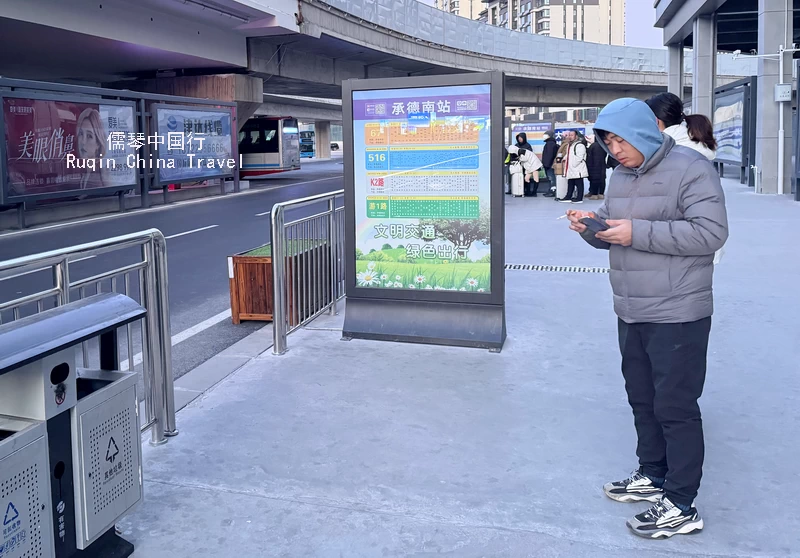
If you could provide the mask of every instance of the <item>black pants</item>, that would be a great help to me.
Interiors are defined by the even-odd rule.
[[[530,175],[530,182],[524,183],[524,193],[526,196],[531,195],[538,195],[539,183],[534,181],[533,175]],[[539,172],[537,169],[536,173],[538,174]]]
[[[574,193],[577,187],[577,194],[576,201],[582,201],[584,196],[584,190],[585,186],[583,177],[578,179],[568,179],[568,191],[565,197],[568,200],[572,199]]]
[[[623,374],[638,438],[637,453],[642,474],[666,479],[663,487],[666,494],[673,502],[684,505],[692,504],[697,495],[701,480],[704,457],[704,443],[701,416],[698,400],[702,393],[706,374],[706,360],[711,321],[710,317],[695,322],[671,324],[642,323],[628,324],[620,320],[618,327]]]
[[[604,195],[606,184],[605,179],[593,180],[590,179],[589,195],[594,196],[600,195]]]

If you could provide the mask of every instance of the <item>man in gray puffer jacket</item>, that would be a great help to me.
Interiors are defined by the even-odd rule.
[[[703,529],[703,521],[694,505],[701,479],[704,451],[702,424],[698,400],[703,390],[713,302],[712,287],[714,253],[727,241],[728,229],[724,195],[718,175],[710,162],[697,152],[676,145],[673,139],[660,133],[655,116],[644,102],[632,99],[618,99],[603,109],[594,127],[598,140],[620,164],[612,175],[604,203],[596,213],[569,210],[570,227],[594,247],[610,251],[610,271],[622,358],[622,370],[637,432],[639,468],[626,480],[605,484],[604,493],[620,502],[653,501],[653,507],[627,521],[634,534],[650,538],[664,538]],[[579,219],[597,216],[611,227],[594,235]]]

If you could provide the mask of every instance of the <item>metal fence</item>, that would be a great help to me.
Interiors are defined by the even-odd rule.
[[[120,335],[120,355],[126,355],[120,368],[133,371],[141,364],[145,397],[145,419],[142,431],[152,427],[151,444],[160,444],[166,442],[166,437],[176,435],[174,389],[171,365],[171,347],[166,246],[165,238],[158,229],[150,229],[145,231],[0,262],[0,286],[16,280],[18,288],[24,289],[8,300],[0,301],[0,322],[13,320],[104,291],[120,292],[135,299],[147,310],[146,318],[139,324],[126,325],[125,335]],[[71,279],[71,267],[76,263],[94,258],[104,254],[110,260],[130,259],[130,263],[77,280]],[[89,341],[82,343],[83,367],[91,366],[95,346]],[[45,275],[50,272],[50,285],[43,288],[36,287],[39,277]],[[135,354],[135,346],[141,342],[141,353]]]
[[[345,235],[344,224],[343,189],[333,192],[275,204],[272,210],[272,260],[274,299],[273,314],[273,354],[280,355],[287,351],[287,335],[327,311],[337,313],[337,301],[345,295],[344,272],[344,247]],[[296,213],[307,211],[310,215],[286,221],[288,211]]]

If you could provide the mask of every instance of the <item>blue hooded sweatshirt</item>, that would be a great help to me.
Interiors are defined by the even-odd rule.
[[[624,139],[645,156],[645,160],[642,166],[655,154],[664,142],[664,137],[658,127],[656,116],[645,102],[631,98],[621,98],[612,102],[602,109],[594,126],[595,133],[599,135],[603,147],[611,155],[603,140],[606,132],[612,133]]]

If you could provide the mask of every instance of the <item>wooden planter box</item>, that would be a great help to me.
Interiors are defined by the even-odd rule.
[[[318,288],[306,289],[306,281],[311,285],[331,285],[330,266],[330,254],[326,240],[290,242],[289,253],[286,263],[286,283],[288,294],[287,312],[289,325],[294,327],[326,305],[329,299],[330,286],[325,290]],[[271,245],[267,244],[258,248],[229,257],[228,262],[231,306],[232,322],[237,325],[242,321],[273,321],[274,295]],[[295,298],[299,301],[296,305]]]

